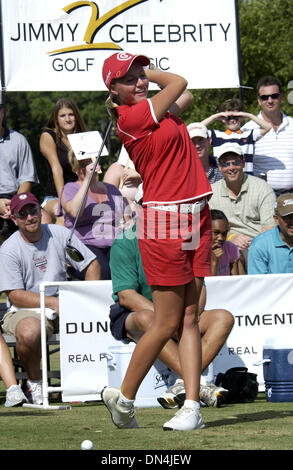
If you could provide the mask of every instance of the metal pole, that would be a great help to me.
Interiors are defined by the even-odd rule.
[[[238,0],[234,0],[235,2],[235,17],[236,23],[235,21],[236,26],[237,44],[238,67],[239,81],[239,100],[240,98],[242,102],[243,101],[243,97],[242,74],[242,62],[241,57],[240,36],[239,15],[239,7]]]
[[[4,50],[3,29],[2,8],[2,1],[0,0],[0,75],[1,89],[0,104],[6,105],[5,104],[5,89],[6,91],[5,82],[5,78],[4,57]]]

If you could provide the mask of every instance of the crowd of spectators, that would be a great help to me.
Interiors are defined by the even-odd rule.
[[[52,113],[40,136],[40,150],[49,168],[44,200],[40,202],[32,194],[39,181],[30,145],[22,134],[6,126],[5,105],[0,103],[0,248],[1,275],[0,290],[7,295],[8,310],[1,325],[2,331],[16,335],[18,354],[29,376],[28,385],[29,399],[37,404],[41,402],[40,379],[40,335],[38,286],[43,278],[59,281],[70,278],[70,269],[76,279],[111,279],[114,272],[115,282],[126,270],[129,277],[132,270],[129,266],[130,259],[140,266],[135,268],[137,288],[128,278],[129,288],[120,289],[113,286],[113,294],[126,315],[120,326],[119,339],[130,339],[136,342],[147,329],[152,317],[152,300],[139,258],[138,241],[128,241],[132,248],[115,239],[127,223],[136,221],[141,197],[142,180],[123,145],[117,161],[109,167],[102,182],[99,178],[99,165],[88,191],[88,196],[75,227],[74,244],[82,254],[83,262],[77,263],[66,255],[66,248],[93,165],[93,161],[76,159],[70,147],[67,134],[86,131],[86,126],[77,105],[69,99],[60,99],[53,108]],[[187,130],[212,188],[212,195],[209,200],[212,222],[212,246],[211,275],[218,276],[293,272],[293,119],[280,111],[283,97],[281,84],[276,77],[267,76],[260,79],[257,85],[257,99],[260,109],[258,117],[243,111],[243,103],[235,98],[225,101],[215,113],[200,122],[189,123]],[[6,406],[15,406],[27,400],[17,385],[11,366],[11,360],[0,333],[0,372],[7,389]],[[172,341],[162,352],[162,358],[181,375]],[[193,98],[187,90],[170,111],[176,114],[186,108]],[[48,314],[58,314],[58,298],[55,290],[46,298]],[[222,344],[232,327],[228,313],[222,314],[230,323],[218,345]],[[217,119],[224,123],[225,131],[209,128]],[[48,319],[48,334],[56,330],[54,319]],[[112,323],[121,313],[114,310],[110,315]],[[168,407],[168,397],[163,397],[162,403]],[[135,311],[143,311],[144,315],[137,317]]]

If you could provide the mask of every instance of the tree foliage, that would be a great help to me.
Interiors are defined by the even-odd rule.
[[[254,113],[258,112],[255,87],[259,78],[265,75],[276,75],[283,83],[284,100],[282,108],[287,114],[292,114],[292,107],[287,100],[287,95],[290,91],[288,84],[293,78],[291,51],[293,40],[292,18],[293,14],[293,0],[239,0],[239,20],[241,57],[243,85],[251,88],[242,88],[242,96],[246,110]],[[67,96],[74,100],[80,109],[89,130],[99,129],[103,133],[109,119],[106,112],[104,103],[107,95],[105,92],[9,92],[6,97],[7,109],[7,121],[9,126],[23,133],[29,141],[34,155],[41,184],[35,191],[40,198],[43,196],[43,188],[47,176],[45,162],[39,150],[39,139],[42,129],[45,125],[56,102],[60,97]],[[220,103],[226,99],[239,95],[239,89],[209,89],[205,90],[193,90],[194,101],[182,117],[187,124],[193,121],[199,121],[218,110]],[[101,160],[103,171],[107,169],[110,163],[116,160],[120,146],[118,138],[113,132],[107,143],[110,156]],[[218,121],[214,126],[221,128]]]

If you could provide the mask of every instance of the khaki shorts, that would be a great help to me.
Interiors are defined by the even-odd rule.
[[[15,336],[16,329],[18,324],[22,319],[29,318],[35,318],[41,321],[40,313],[28,310],[23,309],[12,313],[5,313],[3,320],[2,327],[4,334],[9,334]],[[54,333],[58,332],[58,319],[53,321],[46,318],[46,328],[47,336],[50,337]]]

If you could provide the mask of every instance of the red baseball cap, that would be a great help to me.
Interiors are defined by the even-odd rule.
[[[39,206],[39,203],[37,199],[32,193],[28,192],[23,192],[25,193],[20,193],[13,196],[11,200],[10,207],[11,212],[12,214],[17,213],[26,205],[31,204]]]
[[[112,80],[122,77],[126,74],[134,61],[138,61],[140,63],[144,66],[150,65],[150,59],[143,55],[134,55],[124,52],[120,52],[112,55],[104,61],[102,72],[104,82],[109,90],[111,85]]]

